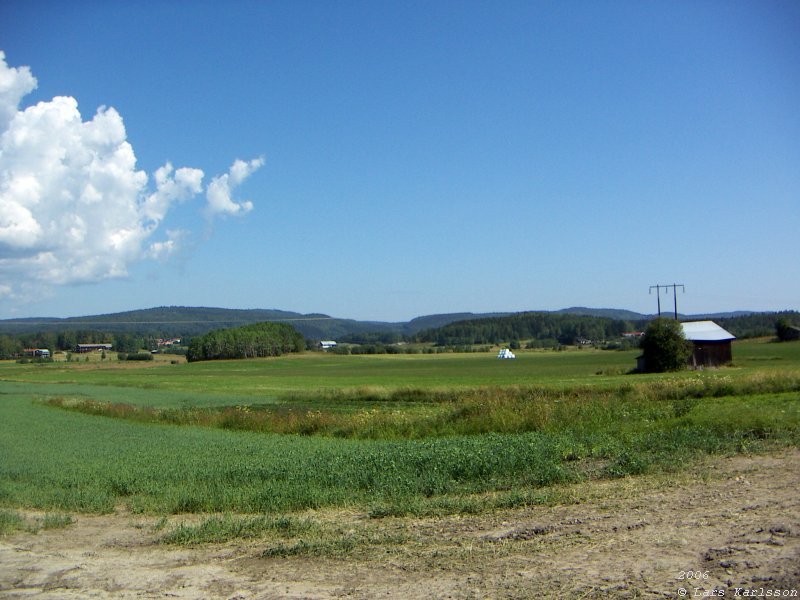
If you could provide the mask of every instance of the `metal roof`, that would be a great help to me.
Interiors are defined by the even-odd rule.
[[[697,321],[695,322],[687,322],[681,324],[686,339],[692,341],[723,341],[737,339],[733,335],[712,321]]]

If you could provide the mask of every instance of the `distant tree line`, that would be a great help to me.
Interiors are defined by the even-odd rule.
[[[489,346],[471,346],[473,345],[440,347],[430,346],[422,347],[413,345],[397,344],[386,345],[382,344],[358,344],[352,345],[340,344],[331,352],[340,355],[363,355],[386,354],[432,354],[455,353],[489,352],[492,348]]]
[[[364,332],[360,333],[353,333],[337,337],[337,341],[344,343],[367,345],[390,345],[408,341],[407,337],[398,332]]]
[[[619,340],[624,332],[645,330],[650,320],[620,320],[607,317],[585,316],[567,313],[527,312],[506,316],[459,321],[437,328],[424,330],[415,335],[405,336],[404,341],[434,343],[439,346],[458,346],[474,344],[508,344],[515,348],[517,343],[527,340],[526,347],[531,348],[572,344],[581,339],[600,341]],[[800,311],[783,311],[713,319],[721,326],[740,339],[773,336],[781,325],[800,324]]]
[[[619,340],[624,331],[643,331],[650,320],[631,321],[566,313],[527,312],[504,316],[464,320],[406,335],[395,331],[349,333],[339,336],[321,331],[307,337],[314,339],[336,339],[342,342],[369,346],[373,352],[414,351],[410,349],[398,350],[392,346],[401,342],[413,343],[435,343],[438,347],[463,348],[479,345],[507,344],[515,348],[523,340],[528,348],[553,347],[572,344],[582,338],[593,342]],[[0,360],[21,357],[24,348],[46,348],[52,351],[72,351],[77,344],[111,343],[115,352],[134,353],[142,349],[156,349],[158,338],[181,337],[185,340],[201,327],[225,327],[223,322],[162,325],[144,323],[128,323],[125,331],[107,331],[76,327],[77,323],[60,322],[40,331],[0,334]],[[739,339],[777,335],[777,324],[800,326],[800,311],[782,311],[713,319]],[[230,329],[216,329],[207,334],[217,339],[219,331],[234,331]],[[302,335],[285,323],[267,322],[289,327],[300,340]],[[219,341],[213,343],[226,347],[227,353],[230,343]],[[251,349],[243,347],[241,353],[250,355]],[[174,348],[169,352],[182,352]]]
[[[800,324],[800,312],[796,311],[780,311],[782,312],[760,313],[754,313],[749,315],[736,317],[716,319],[715,320],[719,325],[740,339],[744,338],[761,337],[776,335],[780,323]]]
[[[452,323],[440,328],[423,331],[413,336],[416,342],[432,342],[441,346],[454,346],[472,344],[493,344],[517,342],[524,340],[545,340],[549,343],[554,340],[561,344],[572,344],[581,339],[597,341],[621,337],[624,332],[632,329],[634,325],[629,322],[609,318],[540,312],[529,312],[494,318],[469,320]]]
[[[65,331],[48,331],[10,335],[0,335],[0,359],[8,359],[20,356],[25,348],[44,348],[54,351],[72,351],[79,344],[110,343],[115,351],[126,352],[136,352],[144,348],[156,348],[155,337],[144,335],[136,335],[124,333],[113,333],[91,330],[67,330]]]
[[[187,351],[187,360],[192,361],[279,356],[291,352],[300,352],[306,348],[305,338],[290,325],[285,323],[265,322],[228,329],[214,330],[192,340]]]

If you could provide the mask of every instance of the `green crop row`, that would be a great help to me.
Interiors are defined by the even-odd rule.
[[[741,452],[776,444],[797,444],[800,439],[800,400],[795,392],[668,401],[659,400],[588,404],[560,422],[538,431],[402,440],[357,440],[266,434],[197,427],[134,422],[64,411],[34,402],[29,396],[5,395],[0,402],[0,420],[5,424],[0,433],[0,505],[28,507],[51,511],[112,511],[121,504],[136,512],[169,513],[206,512],[279,513],[328,506],[358,506],[390,513],[424,510],[427,500],[505,490],[523,490],[592,477],[614,477],[676,467],[700,454]]]
[[[530,386],[452,390],[399,389],[388,392],[353,390],[290,395],[268,405],[245,404],[225,407],[198,407],[164,408],[121,402],[98,401],[90,398],[57,396],[46,399],[47,405],[88,414],[145,422],[190,425],[266,433],[294,434],[367,439],[408,439],[489,433],[519,433],[537,431],[559,431],[570,423],[595,425],[598,418],[640,422],[631,415],[644,412],[655,420],[688,412],[698,399],[792,392],[800,392],[800,373],[778,372],[735,378],[716,374],[686,378],[663,379],[613,385],[580,385],[569,388]]]
[[[650,376],[621,375],[619,370],[633,355],[610,352],[523,353],[517,361],[499,361],[483,356],[295,357],[185,365],[0,365],[0,507],[37,509],[48,513],[130,511],[158,514],[247,512],[275,517],[303,509],[334,506],[357,507],[374,515],[478,510],[537,502],[552,484],[681,468],[703,455],[752,451],[800,442],[800,345],[747,343],[735,351],[736,366],[716,371]],[[242,527],[246,535],[273,522],[210,523],[201,537]],[[202,421],[204,414],[222,418],[219,422]]]

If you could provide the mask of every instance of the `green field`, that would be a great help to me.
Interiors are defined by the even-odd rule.
[[[286,356],[272,359],[198,362],[187,365],[172,365],[165,362],[145,365],[152,368],[138,369],[139,364],[126,369],[114,368],[115,362],[81,364],[59,363],[44,365],[8,365],[6,369],[0,368],[0,379],[6,380],[57,383],[72,383],[178,391],[188,398],[238,394],[249,397],[267,397],[295,392],[364,387],[466,388],[474,386],[551,383],[567,384],[582,381],[603,369],[620,375],[635,366],[635,353],[627,352],[585,351],[521,353],[518,359],[511,361],[494,360],[494,354],[376,355],[343,356],[314,353]]]
[[[0,507],[67,512],[110,512],[122,507],[147,514],[212,513],[225,512],[282,515],[312,507],[353,507],[373,515],[472,512],[544,501],[556,484],[681,468],[702,456],[756,451],[800,443],[800,344],[745,341],[734,344],[734,365],[723,369],[663,375],[628,375],[637,353],[589,350],[520,352],[516,361],[500,361],[491,354],[341,356],[313,354],[266,359],[175,364],[159,362],[132,365],[115,362],[32,364],[0,363]]]

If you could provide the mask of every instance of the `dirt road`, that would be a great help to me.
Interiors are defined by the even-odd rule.
[[[87,598],[277,599],[380,598],[677,598],[681,587],[689,597],[754,597],[799,597],[800,583],[800,450],[773,455],[716,459],[691,473],[589,483],[566,491],[577,501],[554,506],[537,506],[482,515],[418,519],[371,519],[355,513],[319,513],[315,518],[334,519],[346,528],[379,528],[400,542],[362,547],[333,557],[264,558],[262,540],[185,548],[158,544],[157,518],[133,515],[79,516],[67,528],[0,537],[0,598],[82,599]]]

